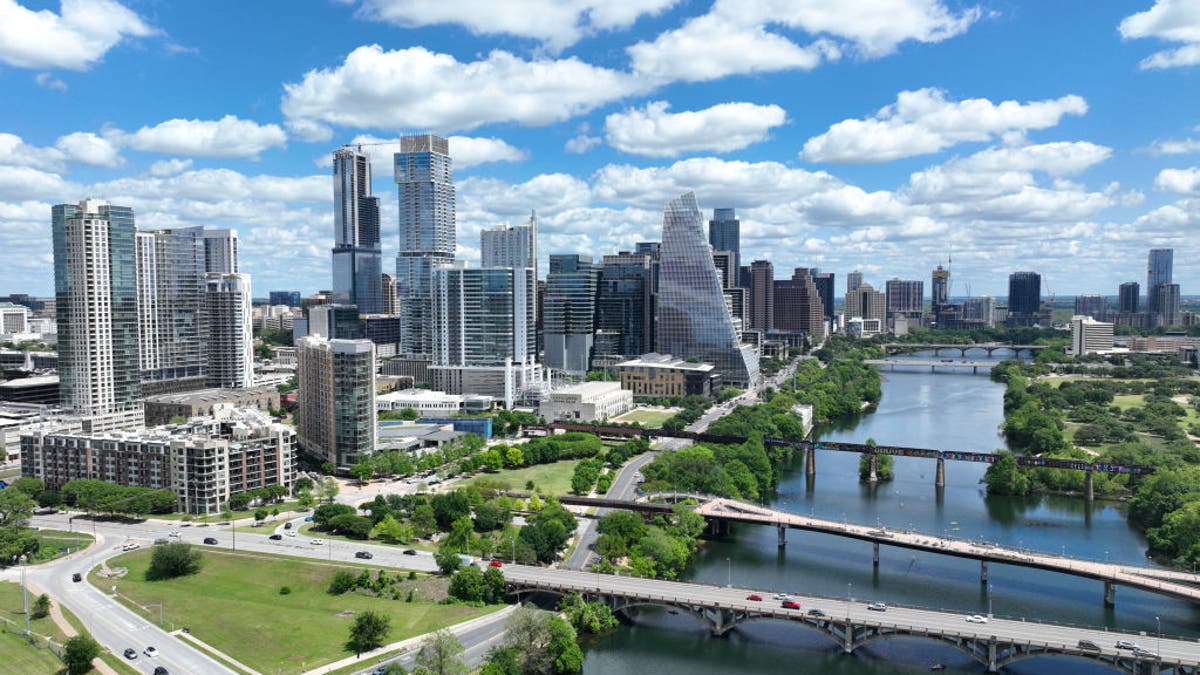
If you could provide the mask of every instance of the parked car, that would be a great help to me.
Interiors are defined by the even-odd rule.
[[[878,611],[887,611],[888,607],[885,603],[881,602],[872,602],[867,605],[867,610]]]
[[[214,545],[218,544],[218,539],[211,537],[207,537],[203,539],[203,543],[209,545]]]
[[[492,560],[489,564],[490,567],[496,567],[498,568],[503,566],[503,563],[499,560]]]
[[[357,551],[354,556],[359,559],[368,559],[368,560],[373,558],[373,554],[368,551]]]
[[[746,597],[746,600],[751,601],[762,601],[762,596],[757,594],[751,594]]]
[[[407,549],[402,552],[405,555],[413,556],[417,555],[417,551],[413,549]]]
[[[987,617],[981,615],[975,614],[977,615],[970,615],[966,617],[966,621],[972,623],[982,624],[986,624],[988,621]]]
[[[820,609],[816,608],[812,608],[807,612],[808,616],[817,617],[824,617],[827,615]]]
[[[137,651],[133,648],[126,648],[123,653],[124,657],[129,660],[135,660],[138,656]]]
[[[282,540],[282,535],[276,533],[269,536],[270,541],[271,540]]]
[[[1077,647],[1080,649],[1091,651],[1102,651],[1098,644],[1090,640],[1084,639],[1078,640]]]
[[[146,647],[143,653],[148,657],[155,657],[158,655],[158,651],[155,647],[151,645]]]
[[[81,582],[82,578],[82,577],[81,573],[75,572],[77,573],[72,574],[72,581],[75,582]]]
[[[801,607],[799,602],[792,600],[784,600],[781,604],[782,608],[795,609],[800,609]]]

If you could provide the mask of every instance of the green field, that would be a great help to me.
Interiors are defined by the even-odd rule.
[[[527,481],[533,481],[539,492],[545,495],[559,495],[569,493],[571,480],[576,464],[581,460],[564,460],[555,463],[543,464],[517,469],[506,469],[493,473],[480,474],[464,482],[464,486],[486,482],[506,484],[509,490],[524,491]]]
[[[644,408],[637,408],[611,420],[615,422],[630,423],[636,422],[647,428],[660,428],[663,423],[677,412],[676,408],[667,410]]]
[[[50,674],[64,671],[63,664],[53,652],[47,649],[36,648],[25,641],[22,636],[15,634],[6,627],[0,629],[0,663],[3,663],[5,672],[28,674]],[[17,628],[23,632],[25,621],[21,586],[17,583],[0,583],[0,615],[10,627],[15,623]],[[34,634],[47,636],[61,644],[65,637],[49,617],[31,621],[30,628]],[[30,605],[35,600],[35,596],[30,595],[29,599]]]
[[[199,522],[224,522],[229,519],[222,514],[215,514],[207,516],[198,516],[182,513],[171,513],[169,514],[152,514],[148,518],[164,520],[181,520]],[[290,500],[277,504],[272,504],[265,507],[269,512],[273,509],[278,509],[282,518],[290,512],[300,510],[298,502],[294,500]],[[232,518],[239,519],[253,518],[254,514],[258,507],[231,512]]]
[[[34,564],[52,560],[67,554],[66,549],[74,551],[87,546],[93,541],[93,535],[78,531],[72,532],[45,529],[37,532],[40,545],[38,553],[34,555],[30,562]]]
[[[446,580],[424,576],[414,581],[401,581],[402,593],[415,589],[415,602],[379,599],[360,594],[330,595],[325,589],[338,568],[363,569],[359,567],[262,555],[246,555],[204,549],[203,567],[197,575],[165,581],[144,581],[151,551],[142,549],[110,560],[109,567],[128,567],[128,573],[116,582],[93,575],[93,582],[106,587],[115,583],[123,602],[138,612],[140,606],[163,605],[163,620],[168,630],[186,625],[194,636],[262,673],[296,673],[352,655],[344,646],[355,613],[369,609],[389,614],[393,624],[387,642],[398,641],[467,620],[496,609],[436,604],[446,596]],[[280,595],[280,586],[290,586],[291,594]],[[157,621],[157,607],[145,616]]]

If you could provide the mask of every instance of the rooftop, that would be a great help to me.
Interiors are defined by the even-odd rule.
[[[682,359],[677,359],[668,354],[650,353],[629,361],[622,362],[617,364],[617,368],[655,368],[692,370],[706,372],[714,370],[715,365],[701,362],[692,362]]]
[[[273,385],[245,388],[220,388],[206,389],[149,396],[145,398],[146,403],[177,404],[217,403],[224,401],[237,400],[247,396],[261,395],[276,390]]]

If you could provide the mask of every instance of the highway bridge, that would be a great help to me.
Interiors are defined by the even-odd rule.
[[[742,623],[760,620],[784,620],[826,635],[847,654],[876,640],[897,636],[923,637],[949,645],[971,656],[990,672],[1024,659],[1053,655],[1067,655],[1099,661],[1123,672],[1180,675],[1200,675],[1200,645],[1193,639],[1146,636],[995,617],[986,623],[969,623],[964,614],[904,607],[888,607],[883,611],[868,609],[867,602],[810,596],[790,596],[800,609],[787,609],[765,589],[738,588],[523,566],[504,566],[505,582],[510,593],[517,595],[539,592],[561,595],[576,592],[588,599],[602,601],[615,611],[628,614],[640,606],[658,606],[691,616],[706,625],[714,636],[722,636]],[[1151,651],[1138,655],[1115,647],[1117,640],[1125,640]],[[1099,649],[1080,648],[1080,640],[1092,641]]]
[[[883,343],[882,347],[886,353],[892,353],[904,351],[933,351],[936,355],[943,351],[957,351],[960,355],[965,357],[968,351],[975,350],[985,351],[990,357],[995,351],[1008,351],[1017,356],[1022,352],[1033,352],[1046,349],[1047,345],[1010,344],[995,342],[988,343],[960,344],[926,343]]]
[[[867,359],[863,363],[879,368],[886,368],[893,371],[899,367],[910,367],[929,368],[932,373],[940,368],[945,369],[965,369],[970,368],[973,374],[978,374],[981,370],[988,371],[998,363],[994,361],[959,360],[947,359],[938,360],[930,359]]]

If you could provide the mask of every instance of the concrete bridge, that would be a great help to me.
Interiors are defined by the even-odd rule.
[[[987,343],[963,344],[923,343],[883,343],[882,347],[886,353],[892,353],[904,351],[933,351],[935,355],[940,354],[943,350],[955,352],[965,357],[970,350],[984,350],[990,357],[994,352],[1006,350],[1012,352],[1014,356],[1019,354],[1023,351],[1031,353],[1045,349],[1047,345],[1032,345],[1010,344],[995,342]]]
[[[994,617],[986,624],[968,623],[964,614],[903,607],[889,607],[884,611],[869,610],[866,602],[810,596],[791,596],[801,607],[789,610],[771,597],[772,590],[727,587],[521,566],[504,566],[505,579],[509,592],[517,595],[538,592],[560,595],[575,592],[590,600],[598,600],[627,616],[640,606],[657,606],[691,616],[708,627],[713,636],[722,636],[745,622],[763,620],[787,621],[824,634],[847,654],[873,641],[896,636],[922,637],[952,646],[978,661],[989,673],[1020,660],[1049,655],[1067,655],[1093,660],[1130,674],[1200,675],[1200,645],[1194,639],[1157,637]],[[1128,640],[1154,652],[1156,656],[1136,656],[1131,652],[1114,648],[1117,640]],[[1080,640],[1091,640],[1100,650],[1080,649]],[[751,600],[750,595],[759,595],[763,600]]]
[[[931,372],[936,372],[937,368],[948,369],[961,369],[970,368],[973,374],[978,374],[980,370],[989,371],[998,362],[990,361],[956,360],[946,359],[942,360],[922,359],[867,359],[863,363],[879,368],[886,368],[893,371],[898,367],[912,367],[929,368]]]

